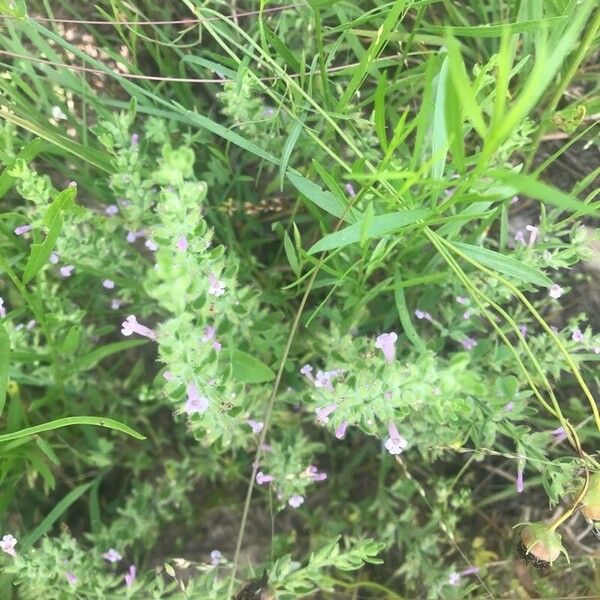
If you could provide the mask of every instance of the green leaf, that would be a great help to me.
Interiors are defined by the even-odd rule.
[[[243,383],[259,383],[271,381],[275,378],[275,373],[266,365],[251,355],[239,350],[235,349],[231,352],[232,358],[232,371],[234,377]]]
[[[542,272],[515,259],[510,256],[477,246],[475,246],[460,242],[452,242],[452,245],[459,249],[464,255],[501,274],[506,276],[539,286],[548,287],[552,286],[552,281]]]
[[[294,246],[287,232],[288,231],[284,231],[284,249],[289,263],[296,277],[299,277],[300,273],[300,268],[297,256],[295,250]]]
[[[125,340],[108,344],[94,350],[73,363],[73,372],[79,372],[95,367],[98,362],[111,355],[140,345],[146,344],[148,340],[137,339]]]
[[[581,215],[586,214],[598,215],[598,203],[589,205],[582,202],[576,198],[553,187],[539,181],[532,176],[524,175],[511,171],[500,169],[493,169],[488,173],[493,177],[512,187],[516,193],[523,194],[547,204],[552,205],[560,209],[570,212],[575,212]]]
[[[47,264],[55,245],[63,223],[62,213],[68,211],[73,205],[76,192],[75,188],[69,187],[58,194],[48,209],[44,219],[44,223],[49,229],[48,233],[44,241],[40,244],[36,243],[32,245],[30,253],[23,275],[22,283],[25,285],[34,278],[43,266]]]
[[[19,160],[23,160],[28,163],[39,154],[43,146],[43,141],[39,138],[35,138],[21,149],[18,155],[8,164],[0,176],[0,199],[4,196],[9,189],[13,186],[16,178],[9,174],[11,170]]]
[[[424,218],[429,212],[424,209],[415,209],[400,212],[390,213],[373,217],[366,232],[366,239],[378,238],[412,224]],[[314,254],[323,251],[341,248],[360,241],[361,239],[361,230],[364,218],[361,221],[343,229],[325,236],[310,248],[308,254]]]
[[[436,180],[442,179],[445,167],[448,148],[448,139],[446,121],[446,98],[449,60],[447,56],[443,60],[439,74],[435,79],[436,86],[435,103],[431,136],[431,153],[432,157],[431,174],[432,178]]]
[[[83,416],[78,417],[69,417],[58,419],[39,425],[0,435],[0,443],[35,435],[44,432],[75,425],[91,425],[119,431],[140,440],[147,439],[129,427],[113,419],[101,417]]]
[[[71,354],[78,346],[80,341],[82,329],[80,325],[73,325],[69,330],[66,335],[62,344],[62,350],[64,354]]]
[[[9,337],[3,324],[0,322],[0,417],[2,414],[5,403],[8,380],[8,370],[10,361],[11,347]]]
[[[419,335],[412,322],[412,320],[407,307],[401,278],[399,272],[396,272],[395,277],[394,295],[396,307],[403,330],[408,339],[418,350],[423,351],[426,349],[426,345]]]
[[[288,170],[287,175],[288,179],[301,194],[314,204],[333,216],[340,218],[347,222],[353,223],[357,220],[354,215],[341,200],[332,193],[324,190],[319,186],[301,175],[295,172]]]
[[[66,511],[71,505],[75,502],[95,483],[93,481],[78,486],[70,491],[48,514],[26,538],[22,542],[21,551],[25,551],[32,547],[43,535],[49,531],[54,524]]]
[[[288,163],[292,152],[295,146],[303,127],[303,117],[299,117],[296,121],[283,147],[281,161],[279,167],[280,190],[283,191],[284,181]]]

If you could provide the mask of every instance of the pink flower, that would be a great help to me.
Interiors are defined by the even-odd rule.
[[[202,335],[201,341],[203,342],[207,342],[213,340],[215,336],[216,332],[215,328],[212,326],[207,326],[204,330],[203,337]]]
[[[114,289],[115,285],[115,284],[112,280],[108,279],[104,279],[102,283],[102,286],[107,289]]]
[[[526,230],[530,232],[529,240],[527,245],[531,246],[535,243],[538,237],[539,232],[539,228],[538,226],[530,225],[526,225]]]
[[[288,501],[288,503],[291,507],[295,508],[299,508],[304,502],[304,497],[300,495],[293,495]]]
[[[135,133],[134,132],[131,136],[130,140],[131,146],[137,146],[139,143],[139,134]]]
[[[225,282],[221,281],[211,272],[208,276],[209,284],[208,293],[217,297],[222,296],[225,292]]]
[[[356,196],[356,194],[352,184],[351,183],[347,183],[345,186],[345,188],[348,194],[351,198],[355,198]]]
[[[317,467],[311,465],[306,469],[305,474],[314,482],[318,482],[323,481],[327,478],[327,474],[324,472],[319,473]]]
[[[322,388],[330,390],[333,390],[332,381],[332,377],[334,376],[334,372],[326,371],[318,371],[315,379],[314,384],[316,388]]]
[[[314,378],[312,374],[313,368],[310,364],[306,364],[300,369],[300,373],[306,377],[309,381],[314,382]]]
[[[115,216],[119,211],[119,209],[117,205],[113,204],[109,205],[105,208],[105,214],[110,217]]]
[[[265,424],[261,421],[257,421],[252,419],[248,419],[246,422],[251,428],[252,432],[256,434],[261,432]]]
[[[164,370],[163,376],[165,380],[169,381],[173,380],[174,376],[172,372],[170,370],[166,370],[165,372]]]
[[[222,346],[220,342],[215,340],[215,341],[212,342],[212,348],[217,352],[221,350]]]
[[[415,315],[417,319],[422,320],[432,321],[432,317],[431,317],[430,313],[416,309],[415,311]]]
[[[186,251],[188,248],[188,242],[186,237],[185,236],[181,236],[178,240],[176,244],[177,251],[178,250],[182,252]]]
[[[126,320],[122,324],[122,328],[121,333],[125,336],[129,336],[135,333],[147,337],[152,340],[156,340],[156,335],[153,330],[145,326],[138,323],[135,315],[129,315]]]
[[[375,345],[376,348],[381,349],[387,362],[390,363],[394,360],[395,356],[395,345],[398,337],[395,332],[390,332],[381,334],[376,338]]]
[[[16,555],[14,548],[17,543],[17,539],[11,534],[5,534],[0,542],[0,549],[5,553],[15,557]]]
[[[72,272],[75,268],[74,265],[68,265],[61,267],[59,270],[60,274],[63,278],[67,278],[71,276]]]
[[[335,403],[331,403],[324,407],[315,409],[315,412],[317,416],[317,421],[323,425],[329,421],[329,415],[333,413],[337,409],[338,405]]]
[[[555,299],[559,298],[563,295],[564,291],[562,287],[561,286],[557,284],[553,284],[549,289],[549,296]]]
[[[189,415],[196,413],[202,413],[206,411],[209,405],[208,398],[200,395],[196,386],[192,381],[187,386],[187,400],[184,406],[184,412]]]
[[[573,331],[572,336],[572,340],[576,342],[582,342],[584,338],[583,334],[579,328],[575,328]]]
[[[566,439],[566,433],[563,427],[562,426],[552,431],[551,433],[554,439],[555,443],[560,443]]]
[[[385,443],[385,447],[391,455],[396,455],[400,454],[406,448],[408,444],[407,440],[400,435],[398,430],[396,426],[393,422],[389,422],[388,427],[389,437]]]
[[[69,572],[65,572],[65,577],[70,585],[74,586],[78,583],[78,579],[73,573]]]
[[[18,236],[20,236],[32,230],[32,226],[30,225],[22,225],[15,228],[14,233]]]
[[[335,437],[338,439],[342,439],[345,437],[346,431],[348,425],[347,421],[343,421],[338,427],[335,432]]]
[[[217,566],[223,559],[223,554],[218,550],[212,550],[210,554],[211,559],[211,563],[213,566]]]
[[[129,572],[125,574],[124,578],[126,587],[131,587],[132,584],[136,577],[136,571],[137,573],[136,566],[131,564],[128,571]]]
[[[102,553],[102,557],[108,561],[108,562],[113,563],[119,562],[122,558],[122,557],[114,548],[110,548],[108,551],[103,554]]]
[[[467,337],[460,342],[464,349],[466,350],[470,350],[477,346],[477,342],[474,338]]]
[[[267,475],[265,474],[261,471],[259,471],[256,476],[256,481],[258,485],[263,485],[263,484],[272,482],[275,478],[271,475]]]

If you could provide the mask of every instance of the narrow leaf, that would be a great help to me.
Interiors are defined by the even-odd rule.
[[[243,383],[259,383],[271,381],[275,378],[275,373],[266,365],[248,353],[235,349],[232,352],[232,368],[233,376],[239,381]]]
[[[11,349],[9,337],[3,324],[0,321],[0,417],[2,414],[5,403],[8,380],[8,371],[10,360]]]

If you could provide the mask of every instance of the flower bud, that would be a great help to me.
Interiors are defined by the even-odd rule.
[[[521,531],[520,535],[522,544],[527,554],[531,554],[535,559],[552,564],[559,556],[561,552],[564,553],[568,561],[568,556],[561,542],[561,535],[550,528],[550,526],[542,522],[526,523]]]
[[[581,511],[586,518],[593,521],[600,521],[600,473],[596,473],[590,477],[588,489],[582,501]]]

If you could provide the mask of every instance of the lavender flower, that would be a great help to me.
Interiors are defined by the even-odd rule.
[[[520,332],[523,337],[527,337],[526,336],[528,332],[528,326],[523,324],[518,327]]]
[[[173,380],[174,376],[172,372],[170,370],[166,370],[165,372],[164,370],[163,376],[165,380],[169,381]]]
[[[415,311],[415,315],[417,319],[422,320],[432,321],[432,317],[431,317],[430,313],[416,309]]]
[[[118,205],[113,204],[106,206],[105,211],[104,211],[106,215],[110,217],[115,216],[119,211]]]
[[[205,327],[203,335],[201,339],[202,342],[208,342],[214,339],[215,337],[216,331],[214,327],[212,326],[208,326],[206,327]]]
[[[304,502],[304,497],[300,495],[293,495],[288,501],[288,503],[291,507],[295,508],[299,508]]]
[[[256,484],[261,485],[272,482],[274,480],[274,476],[265,474],[261,471],[259,471],[256,476]]]
[[[158,250],[159,246],[158,245],[155,241],[151,239],[147,239],[145,243],[146,249],[147,247],[150,251],[154,251]]]
[[[17,543],[17,539],[11,534],[5,534],[0,542],[0,548],[3,552],[12,556],[16,556],[16,552],[14,548]]]
[[[212,550],[210,554],[211,560],[211,564],[214,566],[218,566],[223,559],[223,554],[218,550]]]
[[[474,338],[467,337],[460,342],[464,349],[466,350],[470,350],[477,346],[477,342]]]
[[[119,562],[122,558],[122,556],[113,548],[111,548],[101,556],[109,562],[115,564],[113,563]]]
[[[111,301],[111,309],[114,310],[118,310],[123,302],[121,300],[114,298]]]
[[[109,279],[106,279],[102,281],[102,286],[107,289],[114,289],[115,285],[114,281],[113,281]]]
[[[504,407],[505,412],[509,412],[513,410],[514,408],[514,403],[513,401],[509,401]]]
[[[63,278],[67,278],[71,276],[72,272],[75,268],[75,266],[73,265],[68,265],[61,267],[59,270],[60,274]]]
[[[176,249],[182,252],[183,252],[187,250],[189,245],[188,244],[187,238],[185,236],[181,236],[178,240],[176,244]]]
[[[78,583],[78,579],[73,573],[69,572],[65,572],[65,577],[70,585],[74,586]]]
[[[52,252],[50,255],[50,256],[49,260],[51,264],[58,264],[59,260],[59,256],[56,252]]]
[[[530,225],[526,225],[526,230],[530,232],[529,240],[527,245],[531,246],[535,243],[538,237],[539,232],[539,228],[538,226]]]
[[[261,421],[257,421],[252,419],[249,419],[245,422],[251,427],[252,433],[256,434],[261,432],[265,424]]]
[[[527,245],[524,237],[524,233],[522,230],[518,230],[515,234],[514,238],[515,242],[517,242],[523,245]]]
[[[315,465],[311,465],[306,469],[305,474],[314,482],[318,482],[323,481],[327,479],[327,475],[324,471],[320,473]]]
[[[223,295],[225,292],[225,282],[221,281],[211,272],[208,276],[209,285],[208,292],[210,294],[218,297]]]
[[[128,572],[128,573],[125,574],[124,578],[126,587],[130,588],[132,584],[136,577],[137,570],[135,565],[130,565]]]
[[[314,384],[316,388],[323,388],[331,391],[333,390],[332,381],[332,377],[334,376],[334,372],[326,371],[322,371],[318,370]]]
[[[553,284],[549,289],[549,296],[555,299],[559,298],[563,295],[564,291],[562,287],[561,286],[557,284]]]
[[[395,355],[395,345],[398,338],[397,334],[394,332],[390,332],[381,334],[377,337],[375,343],[375,347],[379,349],[383,352],[385,360],[389,363],[393,362]]]
[[[572,340],[576,342],[582,342],[584,338],[583,334],[579,328],[575,328],[573,331],[572,336]]]
[[[451,573],[448,579],[448,584],[454,586],[458,586],[460,581],[460,574],[456,572],[452,572],[454,573]]]
[[[139,143],[139,134],[135,133],[134,133],[131,135],[130,142],[132,146],[137,146]]]
[[[522,493],[524,490],[524,461],[521,457],[518,462],[517,470],[516,485],[516,489],[518,493]]]
[[[7,312],[4,306],[4,302],[3,298],[0,297],[0,318],[4,318],[6,316]]]
[[[130,336],[134,333],[147,337],[152,340],[156,340],[156,335],[153,330],[145,326],[138,323],[135,315],[129,315],[126,319],[122,324],[122,328],[121,333],[125,336]]]
[[[550,432],[552,435],[556,444],[561,443],[565,440],[567,436],[565,431],[563,427],[562,426]]]
[[[385,443],[385,447],[391,455],[397,455],[401,454],[403,450],[407,447],[408,443],[406,439],[401,436],[396,426],[393,422],[389,422],[388,427],[389,437]]]
[[[191,381],[187,386],[187,400],[184,406],[184,411],[188,416],[197,413],[202,413],[206,411],[209,405],[208,398],[200,395],[196,385]]]
[[[345,186],[346,191],[351,198],[355,198],[356,196],[356,194],[352,184],[351,183],[347,183]]]
[[[327,423],[329,419],[329,415],[333,413],[337,409],[338,405],[335,403],[331,403],[321,408],[316,408],[315,412],[317,416],[317,420],[319,424],[323,425]]]
[[[18,236],[20,236],[32,230],[32,226],[30,225],[22,225],[15,228],[14,233]]]
[[[300,373],[303,375],[312,382],[314,382],[314,378],[312,374],[313,368],[310,364],[306,364],[300,369]]]
[[[345,437],[346,431],[348,425],[347,421],[343,421],[337,428],[335,432],[335,437],[338,439],[342,439]]]

